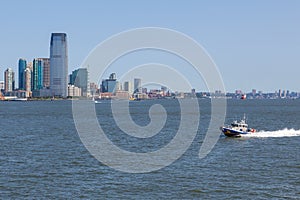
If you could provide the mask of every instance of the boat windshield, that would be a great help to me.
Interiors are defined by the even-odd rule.
[[[246,128],[249,127],[245,124],[238,124],[232,123],[231,126],[234,127],[242,127]]]

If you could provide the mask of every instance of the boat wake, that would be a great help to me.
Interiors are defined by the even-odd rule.
[[[253,133],[249,133],[249,134],[242,135],[242,137],[254,137],[259,138],[276,137],[291,137],[300,136],[300,130],[290,129],[284,128],[286,129],[274,131],[261,131]]]

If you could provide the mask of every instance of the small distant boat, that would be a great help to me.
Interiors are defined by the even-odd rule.
[[[231,123],[231,125],[225,126],[220,127],[221,131],[223,132],[225,136],[230,137],[241,137],[243,135],[252,133],[256,132],[256,130],[248,127],[248,124],[246,122],[246,118],[244,114],[244,118],[239,121],[239,122],[236,120]]]

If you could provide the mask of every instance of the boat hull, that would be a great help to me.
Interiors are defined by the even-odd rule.
[[[224,135],[228,137],[241,137],[242,135],[249,134],[249,132],[247,132],[239,131],[224,127],[221,128],[221,129]]]

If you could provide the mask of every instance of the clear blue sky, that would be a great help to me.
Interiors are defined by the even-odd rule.
[[[100,42],[112,35],[133,28],[154,26],[174,29],[192,37],[204,47],[218,66],[224,81],[227,91],[238,89],[249,91],[253,88],[265,91],[274,91],[280,89],[289,89],[293,91],[300,91],[300,1],[296,0],[279,0],[219,1],[202,1],[198,0],[180,1],[155,0],[147,1],[117,1],[113,0],[101,1],[65,1],[53,0],[49,1],[29,0],[1,0],[0,5],[0,24],[1,28],[0,35],[0,80],[3,80],[3,72],[8,67],[12,67],[17,73],[17,63],[20,56],[31,61],[36,57],[48,57],[50,36],[52,32],[64,32],[68,33],[69,57],[69,71],[77,68],[92,49]],[[196,87],[197,91],[203,89]]]

